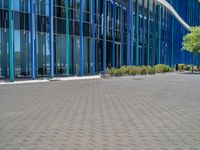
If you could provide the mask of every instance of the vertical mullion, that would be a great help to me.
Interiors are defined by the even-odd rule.
[[[136,46],[135,44],[136,50],[136,57],[135,55],[136,61],[136,66],[140,65],[139,64],[139,34],[138,30],[139,22],[138,23],[139,19],[139,5],[138,0],[136,0],[136,23],[135,27],[136,33]]]
[[[199,6],[198,9],[199,10],[198,17],[199,15],[198,22],[199,20],[198,25],[199,27],[200,25],[200,4],[197,6]],[[200,62],[200,59],[199,60]]]
[[[115,65],[115,29],[116,15],[116,7],[115,0],[113,0],[113,12],[112,27],[112,67],[115,67],[116,63]]]
[[[53,10],[53,0],[49,0],[49,10],[50,16],[49,14],[50,22],[50,28],[49,32],[50,38],[49,42],[51,43],[49,43],[50,47],[50,78],[52,79],[54,76],[54,49],[53,45],[54,41],[53,32],[53,13],[54,15]]]
[[[34,14],[35,16],[34,12],[35,14],[34,9],[34,0],[30,0],[30,26],[31,42],[31,77],[33,81],[36,77],[36,73],[35,72],[36,68],[35,57],[35,19]]]
[[[9,73],[10,81],[12,81],[13,83],[14,79],[14,58],[13,43],[13,14],[12,12],[13,0],[9,0]]]
[[[172,34],[171,33],[172,38],[171,36],[172,41],[171,50],[172,50],[171,55],[171,66],[174,66],[174,29],[175,21],[173,15],[172,17],[172,24],[171,28]],[[173,2],[174,1],[170,0],[170,2],[174,7],[173,3]]]
[[[130,11],[132,11],[130,13],[131,17],[130,15],[131,19],[130,17],[131,23],[130,22],[131,29],[130,44],[130,65],[133,65],[133,50],[134,36],[133,27],[134,13],[133,14],[134,10],[134,1],[131,0],[130,3],[130,7],[131,7]]]
[[[103,74],[105,77],[106,73],[106,34],[107,36],[106,31],[106,6],[107,0],[103,0]]]
[[[145,13],[144,11],[146,10],[144,10],[145,8],[144,9],[145,5],[144,7],[145,3],[145,0],[142,0],[142,55],[141,53],[142,57],[142,65],[144,65],[145,50],[145,15],[144,17]]]
[[[167,51],[166,47],[167,43],[166,45],[167,41],[167,11],[165,8],[164,13],[164,36],[163,34],[164,38],[164,64],[167,64],[167,60],[166,62],[167,58]]]
[[[124,8],[123,10],[124,4],[124,0],[122,0],[121,3],[121,39],[120,54],[120,67],[123,63],[123,52],[124,46],[123,48],[124,42]]]
[[[155,36],[152,36],[152,57],[151,55],[152,59],[152,65],[151,63],[152,66],[155,65]],[[155,25],[154,26],[153,24],[155,24],[155,5],[155,1],[153,0],[153,22],[152,20],[153,23],[152,24],[152,35],[155,35]]]
[[[91,0],[91,10],[92,14],[91,12],[92,18],[91,16],[92,28],[92,75],[96,74],[95,73],[95,21],[94,23],[95,19],[94,16],[95,18],[94,13],[94,0]]]
[[[162,43],[161,37],[162,23],[162,11],[160,10],[162,10],[160,5],[158,5],[159,12],[158,16],[159,14],[158,21],[158,27],[159,25],[158,34],[158,56],[157,54],[158,58],[157,62],[158,60],[158,62],[156,63],[161,64],[161,57],[160,59],[161,53],[161,41]]]
[[[68,0],[66,0],[66,76],[69,77],[69,19],[68,16],[69,18],[68,13]]]
[[[159,29],[159,11],[158,4],[156,1],[155,8],[155,17],[156,15],[155,20],[155,28],[156,26],[155,31],[155,64],[158,64],[158,54],[159,42],[158,44],[159,40],[158,38],[159,36],[158,37]]]
[[[83,0],[80,0],[80,13],[79,11],[80,15],[80,76],[83,76],[83,9],[82,11],[83,5]]]
[[[167,65],[171,65],[170,64],[169,62],[171,61],[169,61],[170,57],[170,29],[169,31],[170,23],[170,15],[168,11],[167,13],[167,34],[166,32],[167,36]]]
[[[148,43],[147,50],[147,65],[150,65],[150,0],[148,0],[147,3],[147,9],[148,13],[147,18],[148,24],[147,35],[148,39],[146,40],[148,40],[147,45]]]
[[[130,58],[129,60],[130,56],[130,21],[131,23],[130,16],[130,0],[128,0],[127,3],[127,12],[126,10],[127,16],[127,57],[126,55],[127,59],[127,66],[131,65],[130,64]]]
[[[172,37],[171,36],[172,40],[172,47],[171,60],[171,64],[173,67],[174,63],[174,17],[172,15],[172,35],[171,33]]]

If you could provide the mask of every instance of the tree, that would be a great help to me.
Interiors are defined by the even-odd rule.
[[[183,37],[183,46],[182,50],[183,49],[189,52],[194,54],[195,55],[200,54],[200,27],[192,27],[190,33],[189,33]],[[193,71],[194,65],[192,68],[192,73]]]

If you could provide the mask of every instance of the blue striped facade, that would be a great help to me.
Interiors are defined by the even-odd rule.
[[[2,0],[0,3],[0,14],[1,18],[0,25],[0,79],[4,79],[9,78],[11,82],[19,78],[27,78],[34,79],[42,77],[48,77],[53,78],[59,76],[76,76],[93,75],[101,73],[105,75],[107,67],[118,67],[126,65],[147,65],[166,64],[172,66],[180,63],[200,65],[200,56],[191,54],[182,50],[182,38],[188,32],[166,8],[161,5],[155,0],[21,0]],[[200,3],[196,0],[167,0],[182,18],[186,22],[191,26],[200,26]]]

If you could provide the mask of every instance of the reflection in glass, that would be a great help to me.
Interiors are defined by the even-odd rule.
[[[42,15],[48,16],[49,14],[49,0],[37,0],[37,7],[36,5],[37,10],[37,14]]]
[[[8,8],[8,2],[10,1],[6,0],[0,0],[0,8]]]
[[[54,36],[55,38],[54,53],[54,63],[55,69],[54,73],[57,75],[65,75],[66,73],[66,36],[62,35],[56,35]]]
[[[49,48],[49,34],[47,33],[43,33],[37,32],[37,38],[36,36],[37,41],[36,48],[36,54],[37,70],[36,68],[37,72],[37,75],[40,76],[44,76],[49,75],[49,66],[50,68],[49,60],[50,56],[48,55],[50,55]]]
[[[89,38],[83,38],[83,70],[85,75],[88,74],[90,74],[91,68],[91,42]]]
[[[9,33],[8,29],[0,29],[0,77],[8,77],[9,73],[9,48],[8,41],[9,43]]]
[[[14,57],[15,75],[16,77],[25,76],[29,76],[30,74],[30,69],[31,65],[30,60],[30,32],[25,31],[15,30],[14,33]]]
[[[29,6],[30,0],[14,0],[13,3],[14,1],[13,7],[14,5],[14,10],[24,12],[30,12],[30,4]]]

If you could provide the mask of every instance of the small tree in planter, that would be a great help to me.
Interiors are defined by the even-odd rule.
[[[181,48],[189,52],[194,54],[195,55],[200,54],[200,27],[192,27],[190,33],[189,33],[185,36],[183,38],[183,48]],[[193,62],[192,69],[192,74],[194,69],[194,64]],[[194,59],[193,60],[194,62]]]

